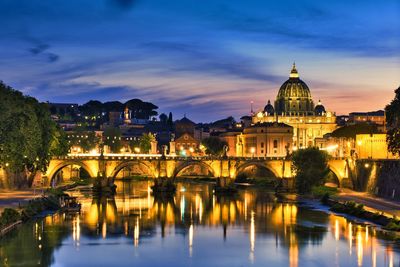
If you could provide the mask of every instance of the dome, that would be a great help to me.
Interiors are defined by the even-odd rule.
[[[276,99],[275,106],[275,111],[280,114],[285,113],[291,113],[302,114],[306,115],[314,112],[314,105],[312,99],[310,90],[306,83],[301,80],[295,65],[294,63],[288,80],[284,82],[280,88]]]
[[[274,114],[275,110],[274,112],[274,108],[271,103],[269,99],[268,102],[266,106],[264,108],[264,112],[268,114],[269,115],[270,115]]]
[[[324,114],[325,113],[326,113],[325,107],[322,105],[320,99],[318,103],[315,107],[315,113],[320,116]]]
[[[311,95],[310,90],[306,83],[301,80],[297,71],[295,64],[293,64],[289,79],[283,83],[279,90],[277,98],[291,98],[295,99],[300,98],[311,98]]]

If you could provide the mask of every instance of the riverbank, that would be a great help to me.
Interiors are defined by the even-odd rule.
[[[353,201],[359,204],[362,204],[366,210],[373,212],[382,212],[387,216],[400,218],[400,202],[386,199],[374,196],[365,192],[357,192],[347,189],[343,189],[337,194],[331,197],[339,201]]]

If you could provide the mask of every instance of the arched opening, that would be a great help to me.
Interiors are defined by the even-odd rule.
[[[266,166],[259,164],[247,164],[239,168],[237,172],[235,182],[240,183],[247,183],[261,185],[271,187],[276,187],[279,183],[280,180],[272,170]]]
[[[52,177],[51,176],[50,182],[50,186],[53,187],[59,186],[61,185],[79,181],[83,180],[87,180],[91,178],[91,176],[87,168],[80,164],[72,163],[66,163],[68,164],[64,164],[58,168],[57,169]]]
[[[181,166],[179,166],[175,172],[174,177],[183,178],[210,178],[214,176],[214,173],[211,167],[204,163],[200,162],[188,162],[190,163],[186,163]]]
[[[324,180],[326,186],[333,187],[340,187],[340,181],[338,177],[332,169],[329,169],[329,172],[325,175]]]
[[[153,173],[151,169],[147,164],[137,161],[134,161],[130,162],[124,163],[117,167],[112,175],[113,179],[141,179],[153,177]]]

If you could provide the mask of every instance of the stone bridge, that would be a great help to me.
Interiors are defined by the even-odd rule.
[[[185,172],[186,169],[195,166],[207,171],[208,175],[215,178],[227,178],[234,179],[249,167],[254,167],[268,170],[278,179],[291,179],[294,175],[292,169],[292,162],[283,158],[277,158],[255,157],[248,158],[242,157],[230,157],[226,158],[216,157],[183,157],[169,156],[163,157],[159,155],[143,155],[139,156],[133,155],[104,155],[103,157],[87,155],[72,155],[65,157],[55,158],[51,160],[47,171],[44,175],[42,180],[45,186],[50,185],[56,174],[67,166],[76,165],[83,169],[93,178],[101,176],[116,178],[123,169],[132,166],[137,166],[144,175],[155,178],[161,177],[174,178]],[[348,162],[343,159],[333,159],[329,161],[329,167],[338,179],[337,183],[341,186],[342,180],[349,177],[349,173]]]

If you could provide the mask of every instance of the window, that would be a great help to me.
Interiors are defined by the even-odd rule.
[[[278,140],[274,140],[273,142],[273,146],[275,149],[278,148]]]
[[[264,142],[261,142],[261,148],[264,148]]]

